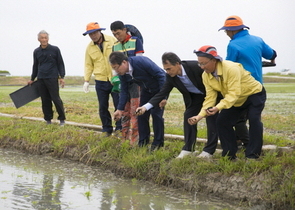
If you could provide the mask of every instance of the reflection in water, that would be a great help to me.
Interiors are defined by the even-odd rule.
[[[218,209],[238,209],[222,202],[210,200],[203,198],[194,199],[190,194],[140,181],[123,179],[105,171],[101,171],[97,168],[84,165],[76,162],[65,160],[60,160],[45,156],[38,156],[20,153],[21,152],[0,149],[0,209],[20,209],[25,210],[30,209],[47,210],[76,209],[90,210],[94,209],[107,210],[173,210],[180,209],[209,210]]]

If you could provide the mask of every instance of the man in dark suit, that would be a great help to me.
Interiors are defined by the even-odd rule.
[[[188,119],[193,116],[201,110],[202,106],[205,96],[205,88],[203,84],[202,79],[203,70],[199,66],[197,61],[181,61],[179,57],[175,53],[169,52],[163,54],[162,57],[163,68],[166,70],[166,80],[160,92],[158,93],[145,104],[137,109],[137,113],[140,115],[145,113],[148,110],[156,106],[160,103],[160,106],[165,103],[166,98],[174,87],[178,89],[182,93],[186,109],[184,113],[184,138],[185,144],[177,158],[182,158],[193,153],[195,149],[196,138],[197,134],[197,125],[189,125]],[[208,139],[207,143],[202,152],[198,157],[207,158],[211,158],[216,149],[218,138],[215,120],[217,116],[209,116],[206,120],[207,126],[207,135]]]
[[[143,56],[134,56],[128,57],[121,52],[112,52],[109,57],[110,62],[112,67],[120,77],[121,85],[121,90],[119,99],[119,103],[116,111],[114,114],[114,119],[117,120],[121,119],[124,108],[128,99],[128,87],[130,82],[134,82],[140,86],[140,106],[146,103],[155,95],[159,92],[165,81],[165,71],[158,66],[151,60],[147,57]],[[150,139],[150,129],[149,120],[151,114],[153,121],[154,139],[151,146],[152,151],[164,146],[164,127],[163,110],[157,104],[153,109],[138,117],[139,140],[138,144],[140,147],[144,146],[148,144]]]

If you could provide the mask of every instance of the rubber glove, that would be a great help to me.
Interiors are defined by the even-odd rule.
[[[84,82],[83,89],[85,93],[88,93],[89,91],[89,82]]]

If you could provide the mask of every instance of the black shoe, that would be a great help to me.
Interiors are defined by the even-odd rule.
[[[108,137],[112,135],[112,133],[106,132],[102,132],[100,135],[101,139],[102,138]]]
[[[64,120],[60,120],[60,124],[58,125],[63,126],[65,125],[65,121]]]
[[[139,141],[138,144],[139,147],[144,147],[148,145],[149,144],[145,141]]]
[[[160,145],[154,145],[152,144],[149,149],[150,152],[157,151],[155,150],[161,149],[159,148],[164,146]]]
[[[48,125],[52,124],[51,121],[52,120],[46,120],[46,124]]]

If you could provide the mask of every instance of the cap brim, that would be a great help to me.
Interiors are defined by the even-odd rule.
[[[93,32],[98,31],[104,30],[107,28],[98,28],[100,29],[95,29],[87,31],[84,33],[83,34],[84,36]]]
[[[244,25],[239,25],[241,26],[236,26],[228,27],[224,26],[217,31],[224,30],[228,30],[232,31],[239,30],[244,28],[251,29],[249,27]]]
[[[208,53],[202,52],[204,51],[200,51],[194,50],[193,53],[195,53],[197,56],[202,57],[213,58],[217,59],[221,61],[224,59],[218,55],[216,56],[214,56]]]

